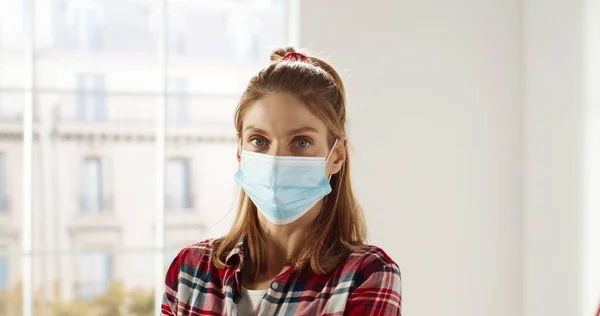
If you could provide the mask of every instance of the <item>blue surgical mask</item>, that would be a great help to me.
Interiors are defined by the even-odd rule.
[[[241,152],[241,166],[235,177],[236,183],[240,185],[259,210],[271,223],[281,225],[291,223],[305,214],[324,197],[332,191],[329,180],[326,176],[325,165],[337,143],[337,140],[327,157],[312,157],[278,156],[269,155],[246,151]]]

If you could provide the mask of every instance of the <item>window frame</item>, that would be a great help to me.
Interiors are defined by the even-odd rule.
[[[21,199],[22,210],[21,229],[21,247],[22,301],[22,316],[33,316],[33,256],[34,252],[33,243],[33,231],[34,227],[32,203],[33,199],[33,160],[35,99],[39,92],[36,82],[36,53],[38,49],[35,42],[35,0],[21,0],[23,12],[23,53],[25,64],[25,83],[23,87],[23,99],[22,130],[23,134],[22,149],[22,156],[23,166],[21,172],[23,189]],[[156,76],[159,79],[155,90],[160,96],[153,109],[157,115],[155,137],[156,192],[165,192],[165,145],[166,109],[168,100],[167,81],[167,61],[170,54],[168,39],[169,38],[167,0],[155,0],[157,4],[156,15],[159,21],[156,34],[158,50]],[[165,211],[164,194],[156,194],[154,214],[156,224],[153,253],[154,268],[154,299],[155,311],[159,311],[164,291],[164,258],[165,254],[164,239]],[[284,34],[286,44],[298,46],[300,36],[298,31],[300,0],[285,0],[283,5]],[[100,26],[99,45],[98,49],[81,49],[78,37],[77,48],[95,54],[103,49],[102,27],[105,22],[104,13],[95,1],[89,0],[76,1],[70,0],[67,3],[67,17],[70,21],[70,27],[76,28],[77,10],[81,8],[98,8],[98,22]],[[108,96],[105,86],[101,91],[84,91],[84,93],[101,93],[104,98]],[[105,99],[104,110],[104,118],[108,119],[108,107]],[[186,46],[184,41],[182,50],[186,51]]]

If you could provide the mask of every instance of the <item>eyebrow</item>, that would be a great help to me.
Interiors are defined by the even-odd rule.
[[[320,132],[315,128],[311,127],[303,127],[301,128],[293,129],[286,134],[291,135],[293,135],[307,132],[318,133]]]
[[[287,135],[293,135],[307,132],[318,133],[320,132],[315,128],[306,126],[308,127],[303,127],[295,129],[292,130],[287,133]],[[252,125],[245,127],[243,132],[248,131],[253,131],[258,133],[267,134],[265,130],[258,128]]]
[[[243,129],[244,133],[246,131],[252,131],[263,134],[267,134],[265,133],[267,132],[262,129],[256,127],[252,125],[250,125]]]

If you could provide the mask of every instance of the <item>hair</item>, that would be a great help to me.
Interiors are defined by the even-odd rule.
[[[346,137],[346,99],[344,86],[338,73],[327,62],[315,57],[283,59],[286,54],[296,52],[293,47],[276,48],[270,55],[271,64],[252,77],[235,111],[234,122],[239,138],[241,137],[244,115],[255,102],[269,93],[287,93],[297,98],[305,104],[311,112],[323,121],[328,128],[328,144],[330,149],[336,140]],[[301,269],[308,266],[316,273],[324,274],[331,271],[346,258],[350,251],[363,247],[366,239],[366,226],[363,212],[354,195],[350,179],[350,162],[346,147],[346,159],[339,172],[331,177],[332,192],[325,198],[323,207],[307,235],[306,240],[310,241],[301,250],[294,264],[295,269]],[[225,259],[241,238],[246,237],[246,248],[247,262],[245,266],[249,268],[250,275],[256,277],[261,269],[265,267],[268,259],[265,238],[259,226],[257,208],[244,192],[240,190],[236,216],[232,227],[227,234],[213,242],[212,259],[216,267],[223,268],[227,266]]]

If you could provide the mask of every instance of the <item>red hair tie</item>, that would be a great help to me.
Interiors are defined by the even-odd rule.
[[[290,52],[285,55],[283,59],[284,61],[287,60],[306,61],[308,60],[308,57],[305,55],[300,53],[294,52]]]

